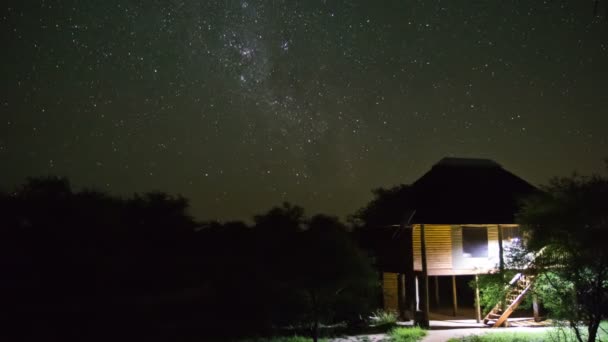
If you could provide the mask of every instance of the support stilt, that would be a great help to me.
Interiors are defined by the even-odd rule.
[[[532,296],[533,315],[535,323],[540,321],[539,311],[538,298],[535,292]]]
[[[476,316],[476,322],[479,323],[481,322],[481,313],[480,302],[480,298],[479,283],[478,276],[476,273],[475,278],[475,296]]]
[[[435,276],[434,278],[435,296],[435,304],[438,309],[440,306],[439,286],[439,276]]]
[[[429,328],[429,315],[430,311],[429,302],[429,294],[428,273],[426,251],[425,224],[421,224],[420,227],[421,251],[422,273],[422,316],[418,323],[421,327],[425,328]]]
[[[453,316],[457,316],[458,312],[458,308],[457,293],[456,279],[455,275],[452,275],[452,294],[453,312]]]

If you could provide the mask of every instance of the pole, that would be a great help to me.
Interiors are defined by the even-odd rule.
[[[457,316],[458,310],[457,290],[456,281],[455,275],[452,275],[452,294],[453,312],[453,316]]]
[[[480,297],[479,284],[478,276],[476,273],[475,275],[475,295],[476,315],[476,322],[480,324],[481,318]]]

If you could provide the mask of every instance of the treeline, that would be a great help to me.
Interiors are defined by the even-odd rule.
[[[291,329],[316,333],[320,324],[358,323],[378,305],[379,291],[378,275],[372,269],[369,258],[357,246],[343,224],[333,217],[318,215],[306,218],[301,207],[285,204],[254,217],[254,225],[237,222],[197,222],[187,214],[188,200],[158,192],[122,198],[95,191],[73,191],[65,178],[29,179],[15,191],[0,193],[0,305],[2,309],[0,336],[3,340],[88,341],[116,340],[201,341],[215,338],[226,340],[243,336],[276,334]]]

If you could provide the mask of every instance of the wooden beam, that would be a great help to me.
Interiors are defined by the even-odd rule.
[[[400,319],[405,319],[405,315],[404,311],[405,307],[405,295],[404,278],[402,273],[398,273],[397,276],[397,312],[399,316]]]
[[[420,320],[419,325],[425,328],[429,328],[429,312],[430,314],[429,300],[428,271],[426,249],[425,228],[425,225],[421,223],[420,228],[421,257],[422,267],[422,296],[421,294],[422,314],[423,314]]]
[[[498,227],[498,237],[499,257],[499,270],[502,276],[504,274],[505,265],[504,261],[503,240],[503,234],[501,225],[500,224],[496,227]]]
[[[499,317],[495,323],[492,328],[496,328],[501,326],[508,327],[508,323],[507,319],[523,300],[523,299],[530,288],[529,284],[518,296],[511,304],[507,309],[503,311],[502,315]]]
[[[452,294],[453,312],[453,316],[457,316],[458,312],[457,290],[456,281],[456,276],[454,275],[452,275]]]
[[[438,309],[440,306],[439,286],[439,278],[440,277],[436,276],[434,278],[435,297],[435,304]]]
[[[498,227],[498,236],[499,258],[499,271],[503,284],[505,281],[505,266],[504,261],[503,240],[503,234],[501,225],[500,224],[496,227]],[[506,308],[505,304],[507,300],[507,298],[503,298],[501,302],[501,310],[504,312]],[[508,322],[504,325],[507,326]]]
[[[414,267],[413,235],[413,227],[402,223],[402,228],[404,232],[406,245],[412,248],[406,248],[406,254],[404,255],[405,271],[405,306],[404,311],[407,320],[413,320],[415,311],[416,299],[416,283]]]
[[[532,298],[533,315],[535,323],[540,321],[539,311],[538,298],[536,293],[533,293]]]
[[[479,284],[478,275],[475,275],[475,296],[476,316],[476,322],[480,324],[481,318],[480,297]]]
[[[417,312],[420,311],[420,299],[419,278],[418,274],[416,274],[415,279],[415,309]]]

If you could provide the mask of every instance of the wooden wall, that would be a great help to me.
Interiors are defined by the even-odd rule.
[[[382,275],[383,285],[382,283],[384,310],[387,311],[398,312],[398,282],[397,278],[398,274],[394,273],[384,272]]]
[[[499,261],[498,225],[463,225],[468,227],[476,227],[480,229],[487,229],[488,239],[488,258],[478,258],[464,255],[462,241],[462,225],[425,225],[425,229],[427,256],[427,267],[429,275],[455,275],[474,274],[480,272],[486,272],[496,267]],[[422,270],[421,259],[420,225],[414,225],[413,230],[413,240],[414,270],[418,271]]]
[[[449,225],[425,225],[425,230],[427,258],[427,266],[430,275],[430,269],[452,269],[452,236],[451,231],[452,227]],[[414,270],[422,270],[421,257],[420,230],[420,225],[415,225],[413,231]]]

